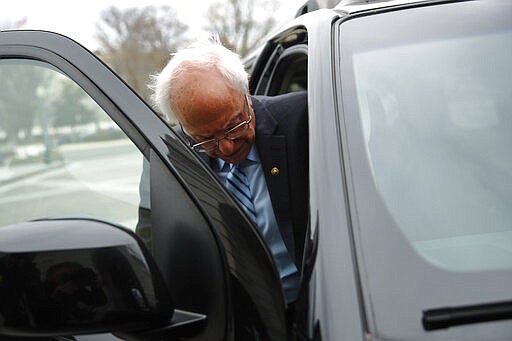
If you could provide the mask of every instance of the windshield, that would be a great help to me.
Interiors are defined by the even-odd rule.
[[[439,6],[442,17],[435,12],[422,14],[430,20],[428,25],[417,24],[412,31],[396,16],[389,15],[372,21],[354,20],[350,30],[345,28],[343,55],[343,62],[351,61],[349,73],[352,77],[366,153],[375,185],[391,217],[415,250],[428,261],[440,267],[464,271],[512,268],[512,138],[512,10],[506,1],[497,1],[493,9],[481,15],[468,16],[464,19],[450,6]],[[409,10],[409,21],[427,22]],[[379,33],[363,35],[356,33],[363,31]]]

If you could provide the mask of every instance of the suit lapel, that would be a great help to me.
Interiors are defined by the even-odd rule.
[[[285,243],[294,260],[294,239],[291,221],[288,176],[286,141],[285,136],[276,134],[278,123],[264,105],[258,99],[253,97],[253,105],[256,117],[256,142],[267,186],[278,225]]]

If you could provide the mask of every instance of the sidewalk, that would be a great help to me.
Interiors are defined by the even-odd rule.
[[[49,171],[63,166],[65,164],[61,161],[57,161],[50,164],[31,164],[27,165],[7,166],[0,166],[0,186],[16,181],[18,181],[31,176]]]

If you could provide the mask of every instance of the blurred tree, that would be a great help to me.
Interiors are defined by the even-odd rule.
[[[97,54],[131,86],[144,100],[149,100],[150,92],[147,86],[150,75],[159,72],[164,66],[170,57],[170,53],[174,52],[182,45],[186,43],[185,34],[189,27],[179,21],[175,10],[169,6],[133,8],[122,10],[112,6],[105,10],[96,26],[96,32],[95,36],[99,43]]]
[[[213,3],[209,6],[207,15],[208,23],[205,28],[210,32],[218,34],[221,41],[225,46],[244,56],[253,48],[258,45],[259,40],[265,36],[272,29],[276,22],[273,16],[278,6],[278,2],[271,0],[224,0]]]
[[[35,65],[31,62],[24,63],[20,62],[18,63],[7,60],[0,64],[0,92],[0,130],[3,130],[6,135],[8,143],[15,146],[19,140],[28,140],[31,138],[32,128],[38,113],[41,109],[42,101],[38,95],[37,91],[39,87],[44,86],[47,77],[47,73],[45,69]]]
[[[97,122],[96,112],[86,105],[87,101],[90,100],[84,91],[75,83],[66,78],[54,80],[53,87],[54,86],[52,99],[50,107],[52,111],[51,114],[54,120],[52,125],[55,127],[60,127],[67,126],[72,127],[93,122]]]

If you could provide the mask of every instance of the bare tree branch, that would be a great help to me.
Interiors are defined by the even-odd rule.
[[[278,6],[277,2],[269,0],[226,0],[213,3],[209,7],[207,16],[208,22],[205,28],[210,32],[218,34],[221,41],[225,46],[230,48],[243,56],[258,44],[259,40],[265,36],[272,28],[276,24],[273,15]]]
[[[175,10],[168,6],[149,6],[142,8],[132,8],[121,10],[112,5],[102,13],[100,22],[97,23],[95,36],[100,46],[97,54],[129,84],[139,95],[148,100],[151,92],[147,87],[150,75],[160,71],[164,66],[170,57],[170,53],[174,52],[182,45],[186,43],[186,34],[188,27],[178,20]]]

